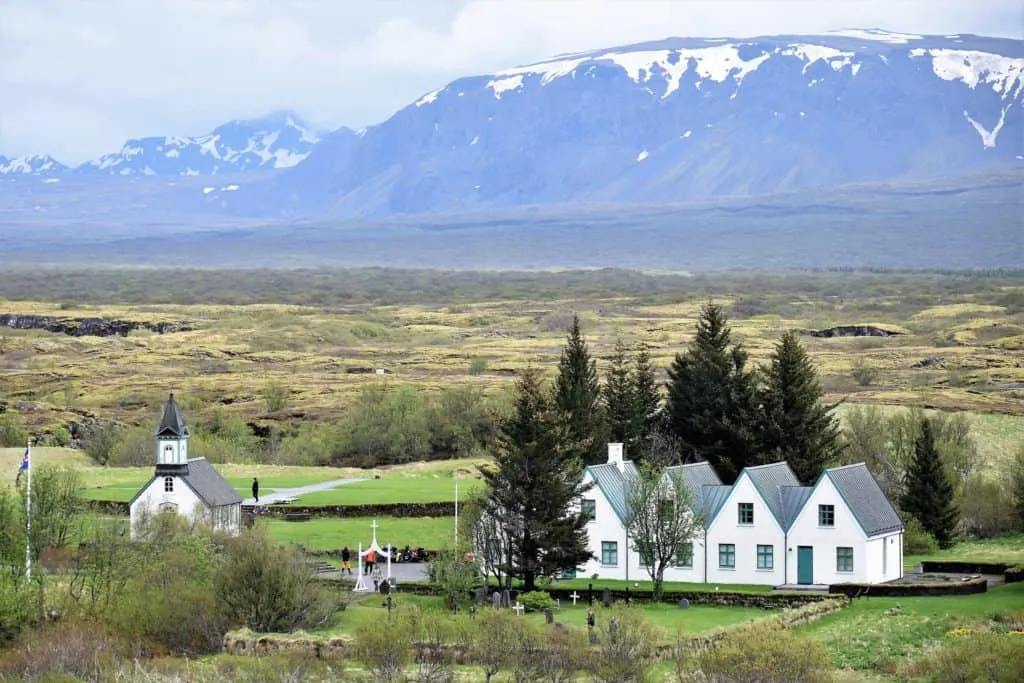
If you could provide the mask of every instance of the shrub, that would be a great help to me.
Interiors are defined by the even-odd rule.
[[[262,528],[254,528],[226,542],[223,561],[214,581],[214,591],[221,609],[231,624],[245,626],[257,632],[289,632],[299,629],[321,627],[337,614],[339,607],[337,600],[317,579],[315,570],[292,548],[274,544]]]
[[[74,680],[105,680],[109,671],[116,666],[117,662],[132,655],[132,650],[129,645],[107,630],[92,623],[66,621],[41,627],[24,633],[11,650],[0,662],[0,678],[30,680],[60,680],[55,677],[66,676]]]
[[[587,665],[595,680],[608,683],[646,681],[655,655],[654,645],[659,639],[657,630],[646,618],[640,608],[615,608],[599,621],[597,628],[600,647],[597,653],[588,657]]]
[[[878,369],[868,364],[862,359],[858,358],[853,363],[851,367],[851,375],[860,386],[868,386],[875,382],[879,374]]]
[[[286,386],[277,381],[271,381],[262,389],[262,397],[268,414],[275,414],[283,411],[287,408],[290,391]]]
[[[938,551],[938,544],[935,538],[923,529],[919,521],[915,518],[908,515],[904,515],[904,553],[907,555],[929,555]]]
[[[488,367],[488,362],[486,358],[480,357],[472,357],[469,362],[469,373],[472,375],[479,375],[485,373]]]
[[[63,426],[59,425],[50,429],[47,436],[48,438],[48,442],[54,446],[61,447],[66,447],[71,441],[71,434],[69,430]]]
[[[1016,683],[1021,678],[1021,663],[1024,659],[1024,634],[977,633],[947,638],[943,645],[920,662],[925,674],[938,683]]]
[[[464,551],[448,548],[437,553],[430,561],[428,569],[431,581],[439,586],[443,598],[447,607],[452,610],[468,600],[470,591],[476,583],[473,564],[466,561]]]
[[[38,616],[39,612],[35,609],[39,604],[36,594],[39,585],[28,580],[23,576],[5,569],[0,574],[0,646],[18,636],[20,632]]]
[[[990,538],[1014,529],[1017,521],[1013,512],[1013,505],[1007,490],[997,482],[975,475],[967,479],[962,486],[959,505],[962,526],[965,533],[981,538]]]
[[[356,658],[363,663],[375,680],[396,681],[400,679],[403,669],[409,662],[412,656],[412,647],[415,635],[414,630],[417,620],[417,612],[401,607],[393,613],[379,619],[367,620],[361,623],[356,631],[354,645]]]
[[[470,648],[471,659],[482,669],[486,683],[490,682],[495,675],[510,664],[510,655],[507,644],[511,642],[513,631],[522,620],[505,610],[486,610],[477,621],[476,627],[473,633]]]
[[[557,603],[546,591],[531,591],[518,595],[518,601],[529,611],[538,611],[555,608]]]
[[[6,412],[0,415],[0,447],[24,447],[27,443],[29,437],[17,415],[10,412]]]
[[[811,683],[832,681],[832,672],[825,650],[819,643],[799,636],[782,628],[776,620],[765,620],[731,631],[721,639],[716,647],[701,652],[694,658],[697,669],[702,679],[711,683],[726,681],[733,683]]]

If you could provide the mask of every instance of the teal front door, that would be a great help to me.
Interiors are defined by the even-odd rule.
[[[797,583],[805,585],[813,584],[813,547],[807,546],[798,546],[797,565]]]

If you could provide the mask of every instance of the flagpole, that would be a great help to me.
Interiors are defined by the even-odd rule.
[[[31,578],[31,501],[32,481],[31,450],[31,438],[27,444],[28,466],[28,476],[26,500],[26,546],[25,550],[26,574],[26,578]]]
[[[456,551],[458,548],[458,482],[456,478],[455,483],[455,498],[454,531],[454,535],[455,545]]]

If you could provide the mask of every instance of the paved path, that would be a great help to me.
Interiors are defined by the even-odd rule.
[[[332,490],[341,486],[369,480],[364,478],[351,478],[335,480],[289,489],[275,489],[270,493],[260,496],[259,505],[268,505],[285,502],[290,502],[304,494]],[[255,498],[247,498],[243,500],[242,505],[247,506],[256,505]]]
[[[391,568],[392,578],[393,576],[401,591],[401,585],[407,583],[413,583],[426,582],[429,580],[428,569],[428,563],[422,562],[419,563],[407,562],[405,563],[392,563]],[[352,575],[344,574],[340,572],[326,572],[320,575],[332,578],[340,578],[354,580],[356,576],[357,569],[353,566]],[[386,572],[386,565],[381,563],[382,572]],[[366,581],[371,581],[368,577]]]

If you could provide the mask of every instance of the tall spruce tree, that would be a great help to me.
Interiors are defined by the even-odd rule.
[[[602,390],[609,441],[624,443],[628,453],[634,436],[635,415],[633,375],[630,366],[628,350],[624,342],[618,339],[611,357]]]
[[[514,413],[502,424],[494,470],[484,470],[484,478],[487,484],[486,513],[494,519],[503,537],[505,565],[502,572],[507,579],[513,577],[522,579],[525,591],[533,590],[538,576],[549,576],[566,569],[575,568],[592,558],[587,548],[586,524],[589,519],[573,507],[588,488],[582,484],[582,466],[575,454],[565,448],[565,426],[535,371],[526,371],[517,383]]]
[[[935,443],[931,421],[924,418],[921,427],[921,433],[915,443],[915,453],[906,474],[906,490],[901,501],[903,510],[917,519],[925,530],[935,537],[942,549],[952,546],[959,513],[955,504],[955,493]]]
[[[607,434],[595,361],[591,358],[587,344],[581,333],[578,315],[573,315],[573,322],[560,358],[555,389],[555,403],[567,424],[567,436],[570,446],[584,464],[598,464],[605,460],[605,446]]]
[[[707,459],[724,481],[733,481],[743,467],[761,463],[759,442],[760,420],[757,392],[753,374],[746,369],[747,354],[739,344],[732,344],[727,319],[721,306],[709,302],[701,309],[695,335],[684,352],[677,354],[668,372],[667,428],[678,437],[687,452],[683,455],[688,459]]]
[[[633,395],[633,417],[635,424],[633,430],[635,443],[639,444],[650,438],[655,432],[659,431],[661,420],[661,396],[656,382],[655,369],[652,365],[646,345],[641,343],[636,353],[632,375]]]
[[[764,371],[765,383],[761,390],[763,424],[761,437],[763,450],[766,458],[786,461],[801,482],[808,485],[812,484],[825,468],[839,457],[842,450],[839,421],[833,413],[834,405],[822,405],[822,391],[814,368],[796,333],[791,331],[783,335]]]

